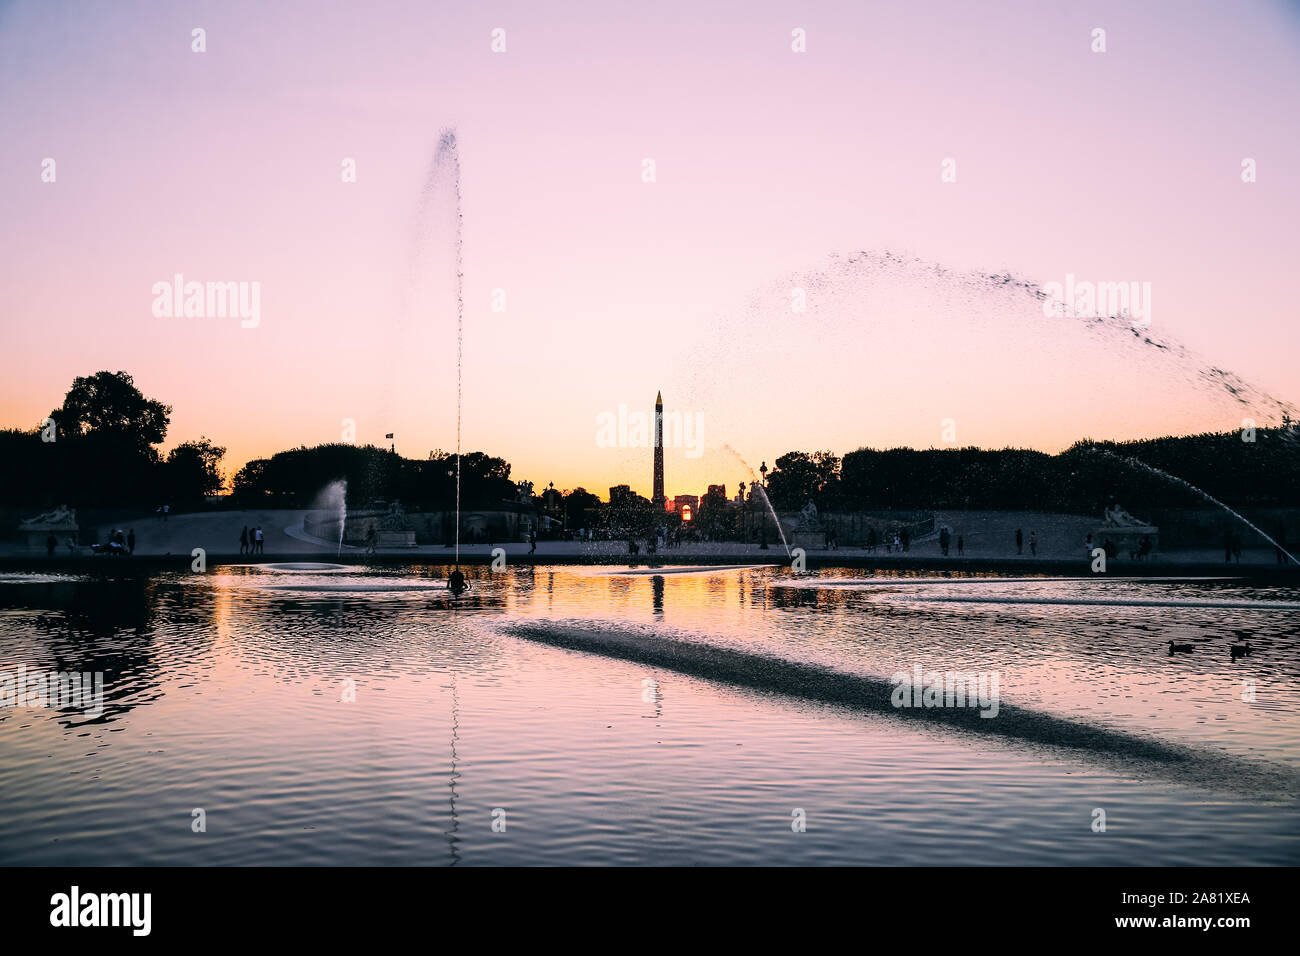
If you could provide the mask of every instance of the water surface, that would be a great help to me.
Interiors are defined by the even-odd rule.
[[[73,710],[0,707],[0,864],[53,864],[1295,864],[1300,862],[1300,656],[1300,591],[1233,580],[867,577],[840,569],[799,577],[776,567],[656,574],[574,566],[477,570],[469,596],[452,602],[440,584],[445,568],[379,569],[284,564],[110,579],[13,574],[0,578],[0,671],[104,671],[107,702],[98,718]],[[927,669],[998,673],[1002,705],[1026,722],[1027,734],[1000,736],[967,719],[911,720],[870,695],[916,663]],[[843,678],[866,690],[845,699],[815,692]],[[1240,629],[1251,631],[1252,656],[1234,660],[1228,650]],[[1088,748],[1059,747],[1053,727],[1099,743]],[[663,654],[684,641],[697,660]],[[207,832],[193,832],[194,809],[204,810]],[[1096,809],[1106,811],[1106,832],[1093,832]],[[1169,639],[1193,650],[1169,656]],[[583,650],[562,645],[580,634]]]

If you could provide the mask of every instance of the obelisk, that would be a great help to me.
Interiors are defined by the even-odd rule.
[[[666,499],[664,483],[663,436],[663,408],[662,393],[658,392],[655,407],[655,426],[653,473],[653,491],[652,504],[655,512],[662,512],[666,510]]]

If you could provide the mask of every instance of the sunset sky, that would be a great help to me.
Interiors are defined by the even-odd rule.
[[[650,494],[649,449],[600,447],[596,418],[621,406],[648,413],[660,389],[668,410],[700,416],[703,454],[667,451],[668,496],[737,482],[787,450],[941,445],[941,420],[953,420],[959,443],[1059,449],[1082,437],[1123,438],[1236,427],[1253,411],[1203,386],[1165,351],[1095,336],[968,276],[1006,273],[1037,285],[1066,278],[1152,284],[1151,332],[1289,402],[1300,400],[1300,324],[1290,286],[1300,254],[1300,5],[1274,0],[1086,3],[694,2],[449,4],[0,2],[0,426],[33,427],[58,405],[74,376],[123,368],[146,394],[174,406],[168,445],[203,434],[229,448],[226,469],[291,446],[341,440],[345,419],[355,420],[358,442],[395,443],[410,458],[456,447],[456,351],[450,194],[427,186],[440,130],[456,129],[462,174],[464,298],[464,446],[508,458],[517,478],[599,492],[621,482]],[[238,317],[155,317],[153,287],[180,272],[187,280],[261,283],[261,323],[244,329]],[[863,268],[845,259],[862,250],[905,256],[905,270]],[[1242,182],[1243,159],[1255,159],[1258,182]],[[807,292],[807,312],[790,310],[794,288]],[[206,52],[191,51],[193,29],[206,30]],[[806,53],[792,51],[792,30],[806,30]],[[1093,29],[1105,29],[1106,52],[1093,52]],[[493,29],[505,30],[505,52],[492,52]],[[955,160],[956,182],[940,179],[946,158]],[[356,160],[356,182],[343,182],[344,160]],[[55,160],[55,182],[41,181],[45,159]]]

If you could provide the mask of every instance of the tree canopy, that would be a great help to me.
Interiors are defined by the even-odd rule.
[[[334,443],[309,448],[304,446],[275,454],[271,458],[252,460],[234,475],[233,492],[238,503],[280,507],[310,507],[323,487],[334,480],[346,480],[348,502],[353,506],[367,506],[375,502],[399,500],[409,506],[436,509],[454,508],[456,489],[456,455],[435,451],[425,460],[405,459],[381,447]],[[461,508],[491,508],[516,498],[518,488],[510,478],[510,463],[477,451],[460,455]]]
[[[0,450],[8,466],[0,477],[0,500],[11,504],[45,506],[60,504],[83,507],[174,504],[195,504],[220,490],[223,482],[219,466],[225,451],[205,438],[180,444],[163,459],[155,446],[166,440],[172,407],[141,393],[128,373],[102,371],[74,379],[61,405],[49,414],[54,427],[0,431]]]
[[[1117,499],[1132,511],[1205,504],[1203,499],[1175,479],[1191,483],[1222,501],[1243,506],[1294,506],[1300,499],[1300,437],[1290,428],[1258,429],[1253,441],[1243,441],[1239,431],[1121,442],[1080,441],[1057,455],[1019,448],[858,449],[837,460],[828,453],[791,452],[778,458],[768,480],[770,500],[781,510],[795,510],[810,498],[822,509],[849,511],[936,509],[1001,510],[1035,510],[1093,514]],[[1159,469],[1172,477],[1155,475],[1149,468]]]
[[[1235,507],[1295,506],[1300,500],[1300,433],[1289,423],[1282,427],[1119,442],[1080,441],[1057,455],[1023,448],[857,449],[840,458],[829,451],[790,451],[778,457],[768,479],[768,496],[780,510],[797,511],[811,498],[822,511],[857,511],[936,509],[1035,510],[1094,514],[1114,500],[1140,515],[1161,508],[1205,504],[1178,478]],[[156,447],[166,440],[172,407],[141,393],[128,373],[102,371],[74,379],[60,406],[49,415],[55,426],[0,430],[0,503],[21,507],[69,504],[75,507],[150,505],[196,506],[222,489],[224,448],[205,437],[179,443],[163,458]],[[291,449],[246,463],[232,478],[233,498],[245,506],[310,507],[326,484],[343,478],[353,507],[397,499],[415,508],[450,509],[456,498],[456,455],[436,450],[423,460],[405,459],[383,448],[339,443]],[[506,502],[535,501],[530,482],[514,480],[507,460],[475,450],[459,456],[461,501],[465,509],[492,509]],[[642,532],[663,520],[647,499],[628,493],[602,507],[596,496],[579,487],[564,495],[563,510],[570,526],[583,527],[601,509],[600,519],[619,533]],[[717,536],[734,532],[736,512],[721,495],[703,496],[695,525]]]
[[[171,407],[153,399],[146,398],[136,387],[132,376],[123,371],[113,372],[101,371],[89,376],[75,378],[60,407],[51,413],[63,437],[82,437],[103,440],[147,455],[152,446],[164,441],[170,421]]]

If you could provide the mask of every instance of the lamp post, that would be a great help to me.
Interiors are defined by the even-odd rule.
[[[739,484],[742,526],[742,541],[747,544],[749,537],[749,523],[748,518],[749,504],[745,496],[746,485],[742,480]]]
[[[448,516],[449,512],[444,509],[443,513],[444,547],[452,547],[452,535],[448,533],[450,522]],[[455,474],[455,470],[449,469],[445,472],[450,480]],[[458,514],[457,517],[457,527],[454,532],[458,533]]]
[[[561,530],[562,534],[567,532],[567,510],[563,504],[562,495],[555,491],[554,481],[551,481],[548,486],[548,493],[547,500],[548,510],[560,512],[561,518]]]
[[[760,512],[760,521],[761,533],[760,550],[765,550],[769,549],[766,532],[766,513]],[[762,477],[762,485],[764,492],[765,506],[769,506],[766,490],[766,476],[768,469],[764,460],[760,466],[760,473]]]

